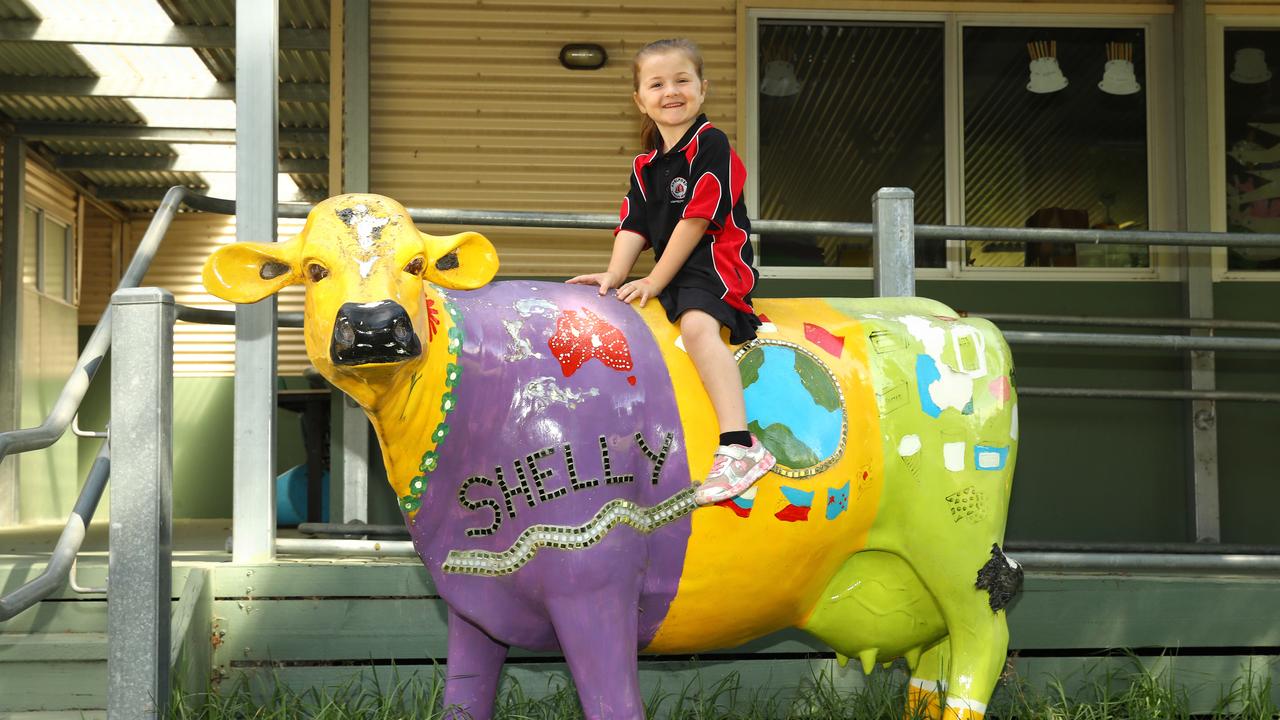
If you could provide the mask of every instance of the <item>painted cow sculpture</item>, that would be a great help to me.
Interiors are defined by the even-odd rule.
[[[402,206],[377,195],[343,195],[316,205],[298,237],[276,244],[238,243],[220,248],[205,265],[204,282],[214,295],[240,303],[255,302],[290,284],[305,284],[305,336],[310,359],[320,372],[367,410],[417,550],[449,608],[446,704],[489,718],[508,646],[563,652],[588,718],[642,717],[636,653],[691,653],[730,646],[788,627],[800,627],[865,668],[905,656],[912,671],[909,698],[932,718],[980,718],[1004,663],[1007,646],[1005,607],[1021,582],[1021,571],[1000,552],[1017,443],[1016,401],[1007,346],[992,325],[961,319],[940,303],[913,298],[758,300],[760,337],[737,350],[751,428],[777,455],[779,466],[745,495],[719,505],[694,509],[691,489],[709,470],[719,432],[713,410],[677,333],[655,301],[640,309],[582,286],[526,281],[491,282],[499,264],[492,244],[474,232],[439,238],[419,232]]]

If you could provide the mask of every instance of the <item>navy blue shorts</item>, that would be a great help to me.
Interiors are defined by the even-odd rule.
[[[730,330],[730,343],[737,346],[756,338],[756,330],[762,323],[755,313],[745,313],[731,306],[713,293],[703,288],[687,286],[668,286],[656,297],[665,309],[669,321],[675,324],[684,312],[691,310],[701,310],[717,320],[722,325]]]

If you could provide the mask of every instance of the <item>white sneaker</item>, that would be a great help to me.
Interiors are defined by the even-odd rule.
[[[776,463],[775,459],[753,434],[752,445],[748,448],[737,445],[722,445],[717,448],[713,465],[706,479],[695,491],[695,502],[699,505],[711,505],[737,496],[748,489],[771,469]]]

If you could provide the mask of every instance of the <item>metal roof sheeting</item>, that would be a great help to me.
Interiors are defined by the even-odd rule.
[[[48,122],[143,125],[146,117],[126,98],[45,94],[37,95],[0,95],[0,122],[41,123]],[[68,43],[14,41],[0,44],[0,76],[39,78],[72,77],[95,78],[93,67]],[[32,137],[55,155],[132,156],[170,156],[175,153],[169,143],[120,139],[65,139]],[[165,187],[179,183],[195,187],[208,187],[199,173],[125,170],[69,171],[71,177],[96,186],[109,198],[111,188]],[[178,26],[228,28],[234,27],[235,0],[154,0]],[[283,49],[280,55],[280,78],[282,83],[327,84],[330,56],[327,49]],[[283,0],[280,4],[281,29],[311,31],[321,35],[326,45],[330,0]],[[279,104],[278,119],[282,128],[328,129],[329,104],[326,98],[315,102],[285,101]],[[234,50],[230,48],[193,48],[217,80],[235,82]],[[21,0],[0,0],[0,20],[32,20],[40,17]],[[303,148],[281,145],[281,158],[326,159],[328,148],[324,144]],[[294,175],[297,185],[323,197],[327,190],[327,174]],[[127,211],[149,211],[158,205],[158,201],[114,203]]]
[[[94,73],[87,61],[77,53],[71,45],[42,43],[5,42],[0,44],[0,68],[5,69],[3,74],[34,77],[93,77]]]
[[[21,0],[0,0],[0,20],[27,20],[38,19],[39,16],[28,6]]]
[[[0,112],[12,120],[50,122],[97,122],[142,124],[143,118],[127,101],[116,98],[45,96],[15,96],[0,96]]]

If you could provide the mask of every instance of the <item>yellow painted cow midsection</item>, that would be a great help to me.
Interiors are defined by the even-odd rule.
[[[878,414],[861,324],[821,299],[756,301],[756,310],[769,320],[758,334],[761,341],[789,343],[817,358],[831,371],[843,396],[847,422],[843,452],[832,465],[809,477],[786,477],[770,472],[757,485],[748,515],[720,505],[698,509],[692,515],[692,529],[678,590],[663,624],[646,652],[684,652],[737,645],[770,630],[799,624],[815,605],[819,593],[848,556],[862,549],[880,500],[883,461]],[[691,475],[696,483],[707,474],[718,439],[717,420],[694,367],[677,342],[678,330],[667,324],[660,308],[651,305],[640,311],[652,329],[670,372],[685,437]],[[814,342],[806,336],[806,324],[843,340],[836,355],[831,343]],[[828,500],[847,486],[847,511],[827,513]],[[792,505],[783,490],[813,495],[807,512]],[[751,612],[739,611],[748,604]]]

